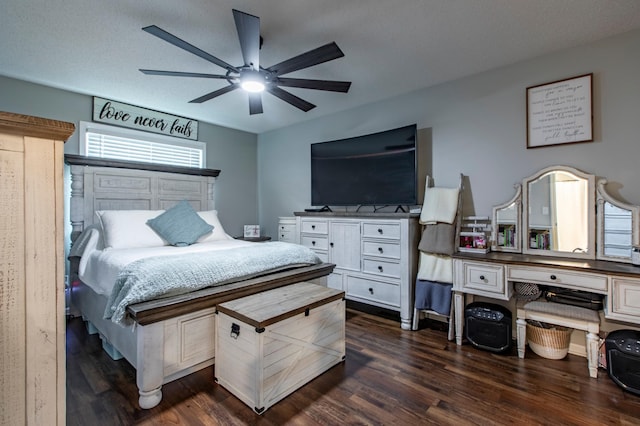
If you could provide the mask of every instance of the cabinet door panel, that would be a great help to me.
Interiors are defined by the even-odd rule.
[[[625,278],[612,278],[611,301],[612,305],[610,308],[611,318],[617,318],[637,323],[640,322],[640,280]]]
[[[337,221],[330,224],[331,229],[329,246],[330,254],[329,258],[332,263],[336,264],[336,267],[356,271],[360,271],[361,266],[360,231],[360,222],[339,222]]]

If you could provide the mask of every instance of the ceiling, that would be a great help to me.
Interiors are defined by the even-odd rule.
[[[640,27],[640,0],[272,0],[266,1],[230,0],[69,0],[53,2],[44,0],[2,0],[0,19],[0,75],[110,99],[258,134],[303,121],[334,113],[566,48],[590,42]],[[141,30],[144,26],[155,25],[236,67],[243,63],[232,13],[233,8],[259,17],[264,44],[260,52],[260,65],[267,67],[333,41],[344,51],[345,57],[291,73],[287,77],[353,81],[347,94],[295,88],[286,90],[318,106],[305,113],[269,94],[263,94],[264,114],[249,116],[247,93],[237,90],[200,104],[190,104],[190,100],[227,85],[225,80],[142,75],[138,68],[221,74],[223,69]]]

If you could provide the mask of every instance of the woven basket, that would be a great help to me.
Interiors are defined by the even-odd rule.
[[[535,326],[531,324],[527,324],[527,339],[530,347],[533,352],[542,357],[550,359],[562,359],[567,355],[570,343],[570,340],[573,329],[564,327],[546,328]]]

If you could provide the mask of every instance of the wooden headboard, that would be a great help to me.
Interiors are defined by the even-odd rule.
[[[65,162],[70,166],[71,180],[70,218],[72,228],[71,241],[75,240],[80,233],[95,220],[95,210],[159,210],[169,208],[181,200],[188,200],[196,211],[215,210],[215,182],[220,170],[156,165],[147,163],[106,160],[74,155],[65,155]]]

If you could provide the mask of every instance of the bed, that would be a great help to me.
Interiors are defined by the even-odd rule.
[[[86,322],[88,331],[99,334],[106,352],[114,359],[124,358],[135,368],[140,408],[147,409],[156,406],[162,399],[161,385],[213,364],[215,359],[214,335],[216,304],[266,290],[303,281],[310,281],[324,284],[334,265],[305,258],[307,254],[287,251],[301,246],[281,242],[253,243],[234,239],[227,234],[217,217],[214,200],[217,170],[159,166],[129,162],[97,160],[68,154],[64,159],[69,166],[71,182],[70,214],[72,244],[69,254],[72,304]],[[185,246],[179,242],[175,248],[145,224],[173,213],[186,204],[197,213],[198,218],[214,229]],[[162,282],[169,287],[158,294],[119,293],[115,296],[114,287],[121,291],[135,287],[141,280],[148,287],[150,283]],[[189,278],[173,279],[171,274],[161,272],[164,264],[183,264],[189,266]],[[273,253],[280,252],[293,262],[272,263]],[[215,259],[215,268],[198,261],[206,257]],[[224,273],[209,284],[209,273],[218,274],[220,269]],[[173,287],[178,281],[202,285]],[[254,264],[270,265],[259,270]]]

